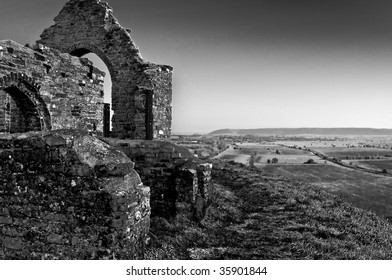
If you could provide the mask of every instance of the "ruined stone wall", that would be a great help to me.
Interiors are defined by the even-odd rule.
[[[23,132],[33,130],[45,130],[65,128],[80,129],[88,131],[94,131],[99,134],[103,131],[103,73],[92,67],[92,63],[88,59],[75,57],[37,44],[29,47],[25,47],[17,43],[9,41],[0,41],[0,132]]]
[[[135,162],[135,168],[144,183],[148,185],[151,189],[151,215],[163,217],[169,219],[173,219],[182,215],[200,220],[204,217],[205,210],[209,203],[211,188],[211,171],[212,165],[201,161],[194,157],[187,149],[179,147],[170,143],[161,141],[122,140],[105,138],[102,140],[107,142],[123,151],[125,154]]]
[[[133,168],[134,163],[120,151],[93,137],[78,131],[54,131],[48,133],[0,134],[0,259],[123,259],[142,258],[144,246],[149,228],[150,209],[149,204],[149,188],[143,186],[138,175]]]
[[[44,30],[38,42],[53,48],[79,56],[92,52],[99,56],[106,64],[110,72],[112,80],[112,108],[114,112],[112,120],[112,131],[111,136],[118,138],[137,139],[153,139],[154,135],[160,138],[169,138],[171,131],[171,99],[172,93],[171,82],[172,67],[164,65],[158,65],[144,61],[130,35],[130,30],[121,26],[113,15],[113,10],[107,3],[96,0],[70,0],[54,19],[55,24]]]
[[[154,89],[152,109],[153,119],[153,138],[155,139],[168,140],[171,134],[172,109],[170,105],[172,102],[172,93],[171,95],[172,87],[172,68],[168,66],[161,69],[155,69],[150,71],[150,75],[154,77],[153,81]]]

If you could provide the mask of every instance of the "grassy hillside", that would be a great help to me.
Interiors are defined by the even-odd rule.
[[[358,170],[346,168],[340,166],[334,165],[317,164],[309,166],[303,165],[281,165],[269,165],[259,166],[265,173],[285,176],[289,178],[300,180],[333,193],[356,206],[366,210],[370,209],[380,217],[392,217],[392,207],[391,203],[392,191],[392,177],[372,174]]]
[[[371,213],[359,209],[333,195],[306,184],[282,177],[266,174],[259,170],[246,167],[240,164],[215,161],[214,166],[213,177],[215,190],[212,203],[207,211],[207,215],[201,223],[196,223],[181,217],[172,223],[160,218],[152,218],[151,235],[152,242],[146,253],[146,259],[392,259],[392,226],[386,221]]]

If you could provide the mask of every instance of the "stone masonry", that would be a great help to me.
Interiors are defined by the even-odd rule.
[[[148,185],[151,189],[151,215],[163,217],[169,220],[180,218],[182,216],[199,221],[203,219],[206,209],[210,202],[210,193],[212,192],[211,179],[211,175],[212,165],[204,162],[196,158],[186,149],[167,142],[161,141],[124,140],[108,138],[102,140],[123,151],[135,164],[135,168],[144,183]]]
[[[52,26],[44,30],[36,44],[21,45],[9,40],[0,41],[0,259],[143,259],[144,247],[148,238],[150,215],[160,216],[172,220],[184,216],[201,221],[210,202],[211,184],[211,165],[194,158],[187,150],[164,141],[170,138],[172,115],[172,67],[144,61],[130,35],[130,31],[119,24],[108,4],[97,0],[69,0],[56,18]],[[103,79],[105,74],[93,66],[92,62],[82,56],[91,52],[96,54],[106,63],[112,78],[112,108],[114,112],[111,132],[108,125],[109,105],[103,103]],[[142,181],[152,188],[145,187]]]
[[[44,30],[38,43],[42,44],[79,57],[91,52],[99,56],[106,64],[110,72],[112,80],[112,108],[114,112],[112,120],[113,129],[111,136],[118,138],[137,139],[161,139],[169,138],[171,133],[172,72],[172,67],[165,65],[158,65],[144,61],[140,55],[139,50],[131,39],[130,30],[121,26],[113,15],[113,10],[107,3],[96,0],[70,0],[55,18],[55,24]]]
[[[8,133],[34,131],[43,131],[52,129],[69,128],[80,129],[101,134],[103,127],[103,81],[104,73],[93,67],[91,62],[86,58],[81,59],[38,44],[26,47],[12,41],[0,41],[0,132]]]
[[[149,188],[142,185],[139,175],[133,170],[134,163],[120,151],[81,131],[64,130],[45,133],[32,132],[25,134],[0,134],[0,259],[127,259],[142,258],[150,222]]]

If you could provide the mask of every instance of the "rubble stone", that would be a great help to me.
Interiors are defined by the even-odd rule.
[[[32,132],[22,134],[0,134],[0,196],[1,200],[0,225],[0,241],[2,252],[1,259],[133,259],[142,258],[149,228],[150,214],[150,190],[142,184],[139,176],[133,168],[133,162],[123,153],[85,132],[68,130],[61,130],[44,133]]]
[[[172,144],[168,142],[158,141],[124,140],[108,138],[102,138],[102,140],[123,151],[135,164],[135,170],[140,174],[141,180],[151,188],[151,215],[163,217],[172,220],[184,216],[193,219],[202,220],[211,199],[210,194],[212,190],[211,177],[212,164],[204,162],[196,158],[186,149]]]

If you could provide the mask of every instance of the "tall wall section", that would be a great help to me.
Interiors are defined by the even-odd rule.
[[[172,71],[172,67],[165,65],[158,65],[144,61],[140,55],[139,50],[131,39],[130,30],[122,27],[114,16],[112,9],[107,3],[96,0],[70,0],[54,19],[55,24],[44,30],[38,42],[48,46],[73,55],[80,56],[92,52],[99,56],[106,64],[110,72],[112,80],[112,108],[114,112],[112,120],[112,136],[117,138],[138,139],[169,138],[171,133]]]
[[[104,73],[93,67],[91,62],[86,58],[81,59],[38,44],[26,47],[12,41],[0,41],[0,132],[8,132],[8,133],[68,128],[85,130],[101,134],[103,129],[103,77]]]
[[[22,134],[0,134],[0,259],[142,259],[150,222],[149,188],[143,186],[138,175],[133,168],[133,162],[120,151],[93,137],[79,131],[63,130],[44,133],[33,132]]]

